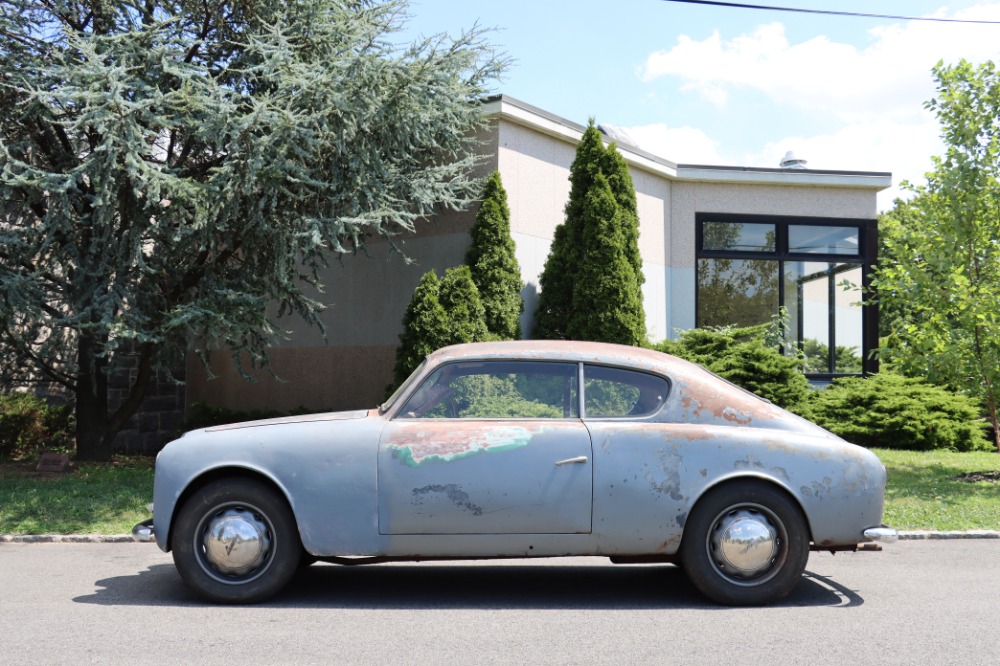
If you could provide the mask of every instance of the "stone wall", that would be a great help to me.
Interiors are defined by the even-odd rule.
[[[146,397],[139,409],[117,436],[114,445],[114,450],[119,453],[142,454],[154,454],[166,443],[180,434],[184,417],[185,401],[185,386],[160,373],[151,381]],[[109,378],[109,410],[116,410],[127,397],[129,388],[136,379],[138,360],[137,354],[126,351],[117,353],[113,363],[114,367]],[[182,363],[171,370],[175,379],[181,381],[185,380],[185,367]]]

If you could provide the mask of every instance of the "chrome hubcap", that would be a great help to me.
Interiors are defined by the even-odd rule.
[[[199,533],[201,537],[200,549],[202,566],[208,574],[220,581],[230,583],[244,583],[256,577],[268,563],[272,548],[271,527],[264,517],[249,507],[242,505],[233,507],[227,507],[205,517]]]
[[[775,564],[780,552],[781,538],[778,529],[765,513],[754,507],[738,507],[725,512],[718,517],[710,534],[708,545],[713,562],[722,573],[738,582],[757,584],[776,571]]]

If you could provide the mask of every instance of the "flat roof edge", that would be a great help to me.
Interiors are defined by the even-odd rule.
[[[812,169],[792,169],[691,164],[677,164],[632,145],[615,142],[627,163],[635,167],[662,175],[669,179],[678,181],[837,187],[883,190],[892,186],[892,172]],[[497,116],[571,143],[578,143],[587,127],[505,94],[497,94],[483,100],[484,115]]]

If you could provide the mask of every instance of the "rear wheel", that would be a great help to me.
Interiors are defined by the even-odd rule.
[[[213,482],[194,492],[179,510],[172,541],[174,562],[182,578],[189,587],[210,600],[225,603],[254,603],[269,598],[285,586],[297,569],[302,549],[293,515],[284,497],[264,483],[250,479],[232,478]]]
[[[729,605],[760,605],[773,602],[786,596],[799,581],[807,563],[809,552],[809,536],[806,522],[798,505],[780,489],[762,483],[740,482],[725,485],[711,491],[698,501],[687,521],[681,546],[681,562],[689,578],[702,593],[716,602]]]

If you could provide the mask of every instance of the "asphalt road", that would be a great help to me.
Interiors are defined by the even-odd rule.
[[[900,542],[879,553],[813,554],[802,582],[785,602],[768,608],[736,609],[717,607],[702,599],[676,567],[647,565],[612,565],[602,558],[476,563],[386,564],[352,568],[321,564],[305,569],[282,596],[266,604],[249,607],[222,607],[203,604],[182,585],[169,557],[151,544],[0,544],[0,663],[5,664],[368,664],[727,664],[1000,664],[1000,539]]]

